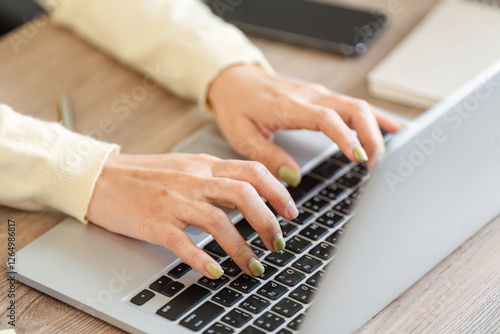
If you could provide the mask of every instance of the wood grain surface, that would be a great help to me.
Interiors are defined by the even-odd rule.
[[[151,87],[143,75],[133,72],[67,32],[51,26],[45,18],[40,19],[0,39],[0,103],[9,104],[19,112],[50,121],[55,121],[55,101],[60,94],[67,93],[72,97],[75,114],[76,131],[106,141],[119,143],[124,153],[166,153],[176,143],[193,132],[209,120],[192,102],[180,100],[160,87]],[[361,328],[359,333],[500,333],[500,218],[497,217]],[[304,48],[253,38],[254,43],[261,48],[277,71],[284,75],[321,83],[334,90],[368,100],[373,104],[409,118],[417,116],[423,111],[370,97],[367,89],[366,74],[395,47],[435,4],[436,0],[387,0],[383,1],[343,0],[337,1],[373,10],[377,9],[388,15],[390,24],[366,55],[352,59]],[[122,333],[123,331],[27,286],[16,283],[16,330],[20,333]],[[20,249],[62,220],[65,215],[55,212],[26,212],[0,206],[0,265],[7,262],[7,219],[16,221],[16,248]],[[9,282],[5,267],[0,272],[0,328],[9,328],[7,314]],[[112,105],[128,96],[134,99],[126,112],[116,112]]]

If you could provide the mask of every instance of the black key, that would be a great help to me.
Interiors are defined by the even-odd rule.
[[[299,215],[294,219],[291,221],[300,225],[301,225],[305,223],[310,220],[313,216],[313,214],[309,212],[299,208],[298,211],[299,211]]]
[[[234,225],[235,227],[241,235],[245,240],[249,240],[251,238],[256,235],[256,232],[247,221],[246,219],[242,219],[241,221]]]
[[[308,240],[298,236],[294,236],[287,241],[286,245],[286,249],[287,249],[299,254],[312,245],[312,243]]]
[[[353,199],[358,200],[360,199],[364,191],[364,187],[362,185],[348,196]]]
[[[159,278],[151,284],[150,284],[149,288],[154,291],[160,292],[162,289],[166,287],[173,282],[173,280],[165,276],[162,276]]]
[[[340,151],[331,157],[334,159],[340,162],[342,163],[340,164],[350,164],[352,161],[347,158],[341,151]]]
[[[365,162],[355,165],[351,170],[351,171],[356,173],[362,176],[366,176],[368,173],[368,168],[366,163]]]
[[[312,170],[312,174],[313,173],[322,177],[328,179],[334,176],[338,171],[342,169],[342,166],[339,165],[331,161],[326,161],[322,163],[319,166]]]
[[[355,203],[352,199],[346,198],[333,207],[333,209],[345,215],[349,215],[353,213],[354,211],[354,207]]]
[[[255,325],[268,331],[273,331],[286,321],[285,320],[285,319],[279,316],[273,314],[269,312],[266,312],[254,322],[254,326]]]
[[[221,267],[224,271],[224,275],[225,274],[229,276],[234,277],[240,273],[242,271],[241,270],[234,261],[230,258],[226,259],[221,265]]]
[[[315,188],[323,182],[319,180],[314,178],[309,175],[306,175],[302,178],[301,182],[296,188],[288,187],[288,191],[289,191],[291,196],[294,200],[296,202],[300,201],[303,198],[308,194]]]
[[[329,228],[333,228],[337,226],[345,220],[345,217],[339,214],[332,211],[328,211],[316,220],[316,223],[320,224]]]
[[[159,292],[168,297],[172,297],[173,296],[183,289],[186,286],[183,284],[179,282],[175,281],[173,283],[168,286]]]
[[[264,332],[252,326],[248,326],[239,333],[240,334],[265,334]]]
[[[263,249],[267,249],[264,243],[260,237],[256,237],[251,243],[254,245],[259,247]]]
[[[263,250],[253,247],[251,247],[254,252],[254,253],[259,259],[265,252]]]
[[[257,291],[257,293],[267,298],[272,300],[276,300],[279,298],[289,290],[284,286],[278,283],[271,281],[269,282],[268,282],[262,287]]]
[[[303,319],[302,319],[304,315],[305,314],[301,314],[299,315],[286,326],[294,330],[298,330],[300,326]]]
[[[313,298],[313,294],[317,291],[315,289],[303,284],[302,284],[289,294],[289,297],[296,300],[307,304],[311,302]]]
[[[225,276],[222,276],[218,279],[211,279],[204,276],[197,280],[199,284],[213,290],[216,290],[223,286],[223,285],[229,281],[229,278]]]
[[[315,241],[319,239],[324,235],[326,234],[328,230],[314,223],[312,223],[301,231],[300,234],[301,235]]]
[[[227,256],[227,254],[217,242],[216,240],[213,240],[205,246],[204,249],[216,254],[217,255],[221,257],[223,257]]]
[[[203,334],[230,334],[234,333],[234,330],[227,326],[218,322],[214,324],[213,325],[203,332]]]
[[[361,178],[358,177],[348,172],[335,181],[336,183],[347,188],[352,188],[356,186],[361,182]]]
[[[156,313],[170,320],[175,321],[187,312],[189,311],[197,305],[204,299],[212,293],[210,291],[196,284],[193,284],[190,286],[177,296],[162,307],[158,309]]]
[[[191,313],[181,321],[180,320],[180,325],[188,328],[194,331],[200,330],[217,317],[224,312],[224,308],[213,303],[209,301],[207,301]]]
[[[307,273],[311,273],[317,269],[322,263],[321,261],[308,255],[303,255],[303,256],[292,264],[292,268],[293,267]]]
[[[319,288],[321,285],[321,281],[326,274],[326,273],[322,271],[318,271],[305,282],[310,285],[316,287],[314,288]]]
[[[153,292],[146,289],[144,289],[130,300],[130,302],[139,306],[141,306],[155,296],[155,295]]]
[[[285,238],[287,237],[295,231],[297,230],[297,226],[289,222],[283,220],[279,222],[283,236],[283,238]]]
[[[274,252],[267,255],[265,259],[270,262],[278,266],[283,267],[295,257],[292,253],[286,251],[283,251],[279,252]],[[288,244],[287,247],[288,249]]]
[[[233,309],[221,318],[221,321],[238,328],[242,326],[250,320],[252,316],[248,313],[238,309]]]
[[[207,254],[213,258],[216,262],[220,262],[221,261],[220,257],[217,256],[213,254],[206,252]]]
[[[249,276],[245,274],[243,274],[237,278],[232,282],[231,282],[230,286],[244,293],[247,293],[253,290],[259,285],[262,283],[257,279]]]
[[[264,265],[265,271],[262,275],[258,277],[263,280],[266,280],[273,276],[278,270],[278,269],[272,266],[265,263],[262,263],[263,267]]]
[[[270,302],[265,299],[255,295],[251,295],[240,304],[239,307],[255,314],[257,314],[264,310],[264,309],[270,305]]]
[[[293,334],[292,332],[288,330],[283,328],[284,329],[279,330],[276,334]]]
[[[181,263],[179,264],[168,272],[168,275],[177,279],[183,276],[192,269],[190,266],[184,263]]]
[[[326,238],[326,242],[327,241],[333,244],[337,244],[340,240],[344,232],[345,231],[339,230],[337,230],[328,237]]]
[[[332,184],[320,191],[320,193],[321,195],[328,198],[332,200],[335,200],[341,196],[346,190],[334,184]]]
[[[299,310],[303,308],[302,304],[287,298],[284,298],[275,305],[271,310],[275,312],[286,317],[291,317],[296,314]]]
[[[217,302],[224,306],[229,307],[233,305],[244,296],[241,293],[228,288],[224,288],[214,296],[213,295],[212,300]]]
[[[280,274],[275,277],[275,280],[291,287],[295,286],[297,284],[302,280],[305,278],[305,274],[291,268],[286,268],[288,269],[283,270]]]
[[[316,212],[320,212],[321,211],[329,205],[329,202],[320,198],[316,196],[314,196],[308,200],[304,203],[301,205],[306,208],[312,210]]]
[[[327,243],[323,242],[322,242],[315,247],[308,253],[324,260],[328,260],[333,257],[334,253],[335,254],[336,250],[335,246],[333,246]]]

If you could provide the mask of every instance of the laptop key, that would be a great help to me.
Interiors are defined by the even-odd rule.
[[[206,252],[207,254],[213,258],[216,262],[220,262],[221,260],[221,258],[213,254]]]
[[[308,286],[304,284],[302,284],[294,290],[289,294],[289,297],[300,302],[307,304],[311,302],[313,298],[313,296],[316,291],[315,289]]]
[[[352,161],[347,158],[343,152],[340,151],[331,157],[334,159],[338,161],[343,165],[352,163]]]
[[[252,326],[248,326],[239,333],[240,334],[264,334],[266,333]]]
[[[333,207],[334,210],[340,212],[341,214],[348,215],[352,214],[354,211],[354,207],[355,203],[352,199],[346,198]]]
[[[346,190],[342,188],[335,184],[332,184],[321,190],[319,194],[330,199],[331,200],[335,200],[341,196]]]
[[[199,284],[213,290],[216,290],[223,286],[223,285],[229,281],[229,278],[225,276],[222,276],[218,279],[211,279],[204,276],[197,280]]]
[[[136,305],[141,306],[151,299],[155,296],[154,292],[144,289],[130,300],[130,302]]]
[[[287,249],[299,254],[312,245],[310,241],[299,236],[295,236],[293,237],[287,241],[286,245],[286,249]]]
[[[294,200],[296,202],[300,201],[303,198],[319,185],[323,182],[309,175],[304,175],[299,185],[295,188],[289,187],[287,188],[290,193],[291,196]]]
[[[265,267],[265,272],[260,276],[258,277],[262,280],[266,280],[273,276],[278,270],[278,269],[268,264],[264,263],[261,264]]]
[[[361,178],[355,176],[349,172],[345,173],[345,174],[335,181],[338,184],[347,188],[352,188],[356,186],[361,182]]]
[[[281,267],[285,266],[288,263],[296,256],[291,253],[286,251],[281,251],[279,252],[274,252],[267,255],[265,259],[269,262]],[[287,247],[288,249],[288,244]]]
[[[242,274],[232,282],[231,281],[230,287],[231,287],[241,292],[246,293],[247,293],[253,290],[259,285],[261,284],[261,281],[255,278],[249,276],[245,274]]]
[[[313,211],[318,212],[322,211],[323,209],[329,205],[329,202],[318,197],[314,196],[308,200],[304,203],[303,202],[302,206]]]
[[[240,303],[239,307],[248,311],[252,313],[257,314],[261,312],[267,307],[271,304],[270,303],[269,301],[256,295],[251,295],[241,303]]]
[[[284,286],[280,284],[273,281],[269,281],[271,282],[268,282],[262,287],[257,291],[257,293],[267,298],[272,300],[276,300],[278,299],[289,290]]]
[[[246,240],[248,240],[253,237],[257,234],[256,232],[247,221],[246,219],[241,219],[238,223],[234,225],[242,237]]]
[[[288,330],[283,328],[284,329],[279,330],[276,334],[293,334],[292,332]]]
[[[188,328],[194,331],[200,330],[217,317],[224,312],[224,308],[209,301],[207,301],[195,310],[182,320],[180,321],[180,325]]]
[[[177,279],[183,276],[192,269],[190,266],[182,262],[168,272],[168,275],[172,277]]]
[[[265,253],[264,251],[255,247],[251,247],[254,252],[255,255],[259,258]]]
[[[302,257],[292,264],[292,267],[300,270],[307,273],[311,273],[315,271],[317,268],[321,266],[322,262],[319,260],[308,255],[303,255]]]
[[[285,319],[279,316],[273,314],[269,312],[265,312],[261,317],[254,321],[254,325],[255,325],[265,330],[269,331],[273,331],[279,327],[279,326],[285,322]]]
[[[173,282],[173,280],[165,276],[162,276],[159,278],[151,284],[149,286],[150,289],[154,291],[159,292]]]
[[[325,161],[322,163],[314,169],[312,170],[312,174],[313,173],[324,178],[328,179],[332,177],[339,171],[342,169],[342,166],[332,161]]]
[[[287,327],[292,329],[295,330],[299,330],[299,328],[302,322],[304,314],[300,314],[287,325]]]
[[[329,228],[333,228],[337,226],[342,223],[345,219],[345,217],[339,214],[332,211],[329,211],[324,214],[315,220],[317,221],[315,222]]]
[[[190,286],[181,293],[171,300],[161,308],[157,310],[157,314],[166,318],[170,320],[174,321],[178,319],[197,305],[211,294],[210,290],[208,290],[196,284],[193,284]]]
[[[329,260],[334,255],[336,251],[336,247],[331,245],[324,242],[322,242],[313,248],[309,253],[310,254],[320,258],[324,260]]]
[[[221,318],[221,321],[226,323],[232,326],[237,328],[241,327],[245,324],[252,318],[251,314],[245,312],[239,309],[233,309]]]
[[[216,240],[213,240],[205,246],[204,249],[213,253],[221,257],[223,257],[227,256],[227,254],[217,242]]]
[[[259,236],[255,238],[251,243],[251,244],[259,247],[263,249],[267,249],[264,243],[260,237]]]
[[[287,268],[275,277],[275,280],[291,287],[295,286],[296,285],[302,280],[306,277],[306,275],[298,271],[291,268]]]
[[[286,317],[291,317],[293,316],[299,311],[303,308],[302,304],[287,298],[283,298],[285,299],[280,300],[271,310],[277,313]]]
[[[168,297],[172,297],[175,295],[185,287],[185,285],[179,282],[175,281],[174,282],[166,287],[160,291],[160,293]]]
[[[281,220],[279,223],[281,228],[282,233],[284,238],[288,237],[290,235],[297,230],[297,226],[289,222]]]
[[[315,241],[319,239],[324,235],[326,234],[328,230],[314,223],[312,223],[301,231],[300,234],[301,235]]]
[[[221,262],[221,267],[224,271],[224,274],[228,275],[226,276],[234,277],[240,273],[242,271],[241,270],[234,261],[230,258],[229,258],[222,263]]]
[[[364,187],[362,186],[360,186],[353,192],[349,195],[349,197],[355,200],[359,200],[361,197],[364,191]]]
[[[326,274],[326,273],[322,271],[318,271],[306,281],[306,283],[316,288],[318,288],[321,286],[321,282],[324,277]]]
[[[313,217],[313,214],[300,208],[297,210],[299,211],[299,215],[294,219],[291,221],[297,224],[302,225],[308,221]]]
[[[356,173],[362,176],[366,176],[368,173],[368,168],[366,163],[365,162],[355,165],[351,170],[351,171]]]
[[[204,334],[230,334],[234,333],[234,330],[231,328],[221,323],[217,322],[202,333]]]
[[[212,298],[213,301],[215,301],[224,306],[229,307],[233,306],[236,302],[240,300],[243,296],[241,293],[228,288],[224,288],[214,296]]]
[[[344,232],[343,230],[338,230],[336,231],[326,238],[326,241],[329,242],[333,244],[337,244],[343,236]]]

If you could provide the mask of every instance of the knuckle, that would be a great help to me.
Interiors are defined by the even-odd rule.
[[[208,211],[206,214],[207,223],[212,230],[220,229],[228,219],[227,215],[221,210],[217,208],[214,207],[213,209]]]
[[[237,258],[246,258],[247,256],[251,251],[251,250],[247,243],[242,240],[241,240],[238,244],[235,249],[232,253],[232,257]]]
[[[314,90],[323,93],[328,93],[329,91],[329,89],[325,86],[321,84],[315,83],[311,84],[310,83],[310,87]]]
[[[274,231],[275,231],[279,224],[278,223],[275,216],[269,211],[270,212],[266,212],[263,218],[262,229],[267,233],[271,233]]]
[[[232,192],[242,201],[247,201],[252,199],[256,193],[256,191],[251,184],[247,182],[239,181],[234,183],[232,187],[233,187]]]
[[[247,163],[246,170],[249,175],[252,179],[261,179],[268,175],[269,173],[268,169],[262,164],[262,163],[253,161]]]

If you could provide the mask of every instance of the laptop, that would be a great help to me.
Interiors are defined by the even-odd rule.
[[[290,190],[300,209],[300,216],[291,222],[278,217],[287,243],[285,251],[274,253],[266,251],[255,232],[236,211],[227,212],[240,232],[253,248],[266,267],[265,275],[257,278],[244,275],[210,236],[192,227],[187,231],[194,242],[218,260],[225,269],[225,275],[219,280],[209,280],[193,270],[165,248],[111,233],[93,224],[84,225],[72,219],[65,220],[18,252],[17,280],[127,331],[135,333],[298,333],[350,333],[359,328],[499,213],[500,165],[500,62],[412,122],[412,126],[388,140],[388,153],[370,177],[365,165],[351,162],[322,134],[306,131],[281,132],[276,139],[301,163],[304,177],[298,188]],[[235,155],[213,127],[207,127],[184,142],[177,148],[191,153],[201,150],[227,157]]]

